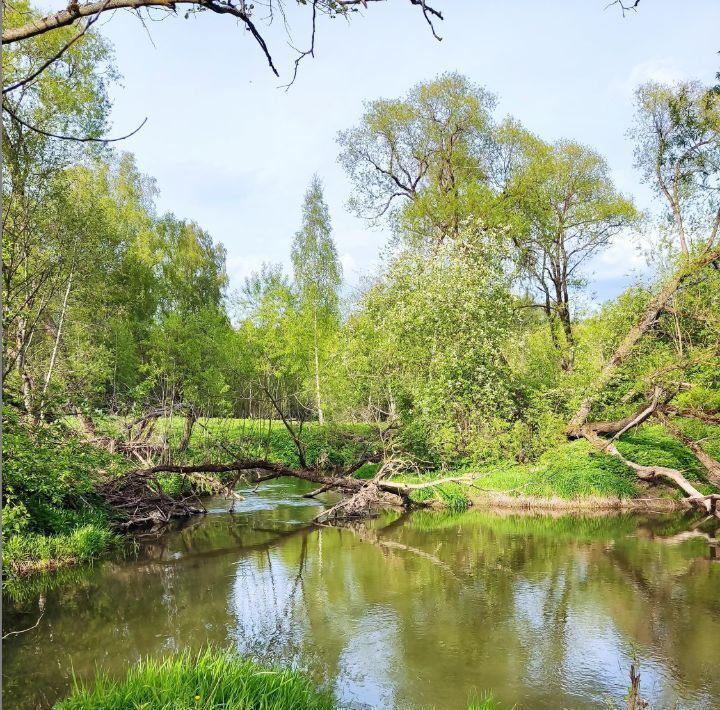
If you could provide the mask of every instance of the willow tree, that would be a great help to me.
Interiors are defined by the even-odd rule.
[[[388,217],[408,237],[439,242],[459,236],[465,220],[477,212],[489,189],[493,134],[491,113],[495,105],[494,96],[459,73],[446,73],[431,81],[418,84],[400,99],[378,99],[368,104],[359,125],[339,134],[340,161],[354,184],[354,193],[348,204],[356,214],[372,222]]]
[[[319,177],[315,174],[305,195],[302,213],[302,228],[295,234],[291,254],[295,285],[298,292],[298,307],[301,321],[307,325],[314,366],[315,397],[319,423],[324,423],[321,389],[321,352],[324,342],[339,328],[339,291],[342,281],[342,269],[333,239],[328,208],[323,196],[323,188]]]

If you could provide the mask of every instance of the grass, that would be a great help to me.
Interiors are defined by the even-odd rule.
[[[115,546],[121,543],[122,538],[108,529],[94,524],[90,524],[77,528],[70,533],[47,535],[32,533],[21,533],[10,536],[3,542],[3,571],[18,576],[24,576],[39,572],[52,571],[62,567],[90,561]]]
[[[496,700],[492,694],[487,692],[480,694],[473,692],[470,697],[467,708],[467,710],[500,710],[501,704]]]
[[[307,675],[299,671],[261,665],[232,651],[221,651],[210,648],[194,655],[186,651],[169,656],[162,660],[146,659],[130,669],[123,680],[113,680],[99,671],[92,686],[76,683],[73,694],[55,705],[55,710],[189,710],[194,708],[206,710],[332,710],[338,707],[336,699],[329,690],[317,687]],[[501,706],[491,693],[471,692],[466,710],[500,710]]]
[[[618,459],[609,455],[595,452],[586,440],[578,440],[561,444],[547,451],[534,464],[520,464],[505,462],[473,472],[477,475],[474,488],[459,484],[448,484],[419,491],[411,496],[418,503],[435,501],[452,510],[463,510],[471,498],[494,493],[506,493],[515,497],[574,500],[585,499],[614,499],[629,500],[640,495],[642,487],[634,472]],[[653,424],[641,427],[623,436],[618,443],[618,448],[624,456],[641,464],[666,466],[680,470],[705,494],[716,490],[707,480],[705,470],[689,448],[669,435],[662,426]],[[720,459],[720,426],[710,425],[696,419],[686,418],[674,420],[685,434],[702,443],[708,454]],[[658,489],[654,495],[668,497],[680,497],[669,485]],[[399,478],[408,482],[428,481],[431,476]],[[450,475],[437,473],[433,477]]]
[[[227,460],[230,453],[239,458],[262,458],[294,468],[300,467],[296,445],[281,421],[232,418],[201,418],[196,422],[187,451],[181,455],[176,452],[176,458],[189,462],[203,460]],[[376,428],[369,424],[347,423],[333,423],[321,425],[313,421],[304,423],[301,430],[297,423],[293,423],[305,448],[305,457],[309,466],[348,466],[356,462],[361,455],[380,447],[380,442]],[[181,415],[161,419],[155,428],[156,433],[166,435],[171,446],[177,447],[182,436],[185,420]],[[124,417],[100,417],[95,421],[98,432],[114,436],[118,435],[123,431]],[[72,417],[67,417],[68,426],[77,427],[77,421]]]
[[[480,496],[484,493],[506,493],[516,496],[543,498],[560,498],[570,500],[582,498],[633,498],[638,492],[638,484],[634,473],[619,460],[611,456],[592,452],[589,443],[581,440],[563,444],[548,451],[534,465],[505,462],[477,471],[470,471],[477,476],[473,488],[460,483],[447,483],[435,488],[423,489],[412,494],[412,499],[419,503],[434,500],[452,510],[463,511],[470,503],[471,498]],[[447,472],[417,477],[400,477],[396,479],[412,483],[453,475]],[[460,475],[464,472],[454,472]]]
[[[706,471],[690,449],[674,438],[660,425],[645,425],[623,436],[618,443],[618,448],[623,455],[643,465],[660,465],[680,470],[692,482],[702,485],[697,487],[705,493],[712,492],[713,488],[707,486]],[[684,433],[697,441],[701,441],[705,449],[711,456],[720,457],[720,426],[703,424],[700,420],[678,418],[673,421]]]
[[[317,688],[307,676],[297,671],[259,665],[252,660],[240,657],[235,652],[207,649],[196,655],[184,652],[159,660],[147,659],[132,667],[124,680],[116,681],[99,672],[92,688],[77,684],[71,696],[56,705],[57,710],[125,710],[145,708],[155,710],[186,710],[191,708],[253,710],[330,710],[336,706],[331,692]]]
[[[418,503],[435,502],[451,510],[460,511],[468,507],[472,498],[486,493],[507,493],[512,496],[542,499],[561,499],[569,501],[583,499],[610,499],[630,500],[644,493],[642,485],[632,470],[615,457],[594,451],[586,440],[577,440],[563,443],[548,450],[534,464],[517,464],[513,462],[503,462],[480,471],[474,487],[453,483],[421,490],[412,494],[412,499]],[[679,469],[705,493],[710,493],[715,489],[707,483],[704,469],[690,449],[670,436],[661,425],[646,425],[622,437],[618,444],[621,453],[638,463],[663,465]],[[709,453],[720,459],[720,426],[709,425],[696,419],[676,419],[676,424],[689,436],[701,442]],[[416,483],[451,475],[447,471],[417,476],[399,476],[395,480]],[[366,465],[355,474],[357,478],[369,479],[377,472],[377,465]],[[658,488],[656,496],[674,498],[680,496],[669,486]]]

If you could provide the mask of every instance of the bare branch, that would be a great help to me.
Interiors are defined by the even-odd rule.
[[[76,142],[86,143],[88,142],[105,144],[125,140],[139,132],[144,126],[148,120],[146,116],[138,127],[129,133],[119,137],[111,138],[101,138],[89,136],[75,136],[58,134],[44,130],[30,124],[21,118],[10,108],[6,102],[2,102],[2,109],[8,113],[17,123],[30,130],[44,136],[57,139]]]

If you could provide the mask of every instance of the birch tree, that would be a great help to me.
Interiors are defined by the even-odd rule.
[[[302,213],[302,226],[295,236],[292,247],[291,256],[295,285],[298,290],[300,319],[306,324],[313,360],[315,400],[319,423],[324,423],[321,386],[321,362],[324,342],[339,328],[339,291],[342,281],[342,269],[333,239],[329,211],[323,196],[323,188],[319,177],[315,174],[305,195]]]

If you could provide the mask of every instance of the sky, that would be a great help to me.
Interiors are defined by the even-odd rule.
[[[303,60],[296,83],[286,91],[295,56],[281,22],[265,27],[260,10],[255,21],[266,38],[282,77],[277,80],[252,37],[232,17],[205,13],[188,18],[152,13],[157,20],[143,23],[130,11],[119,11],[105,21],[102,32],[114,43],[123,85],[112,89],[114,134],[126,133],[147,117],[147,124],[121,147],[135,153],[139,168],[158,180],[158,210],[196,221],[227,248],[231,290],[264,261],[289,263],[290,243],[300,224],[302,196],[314,172],[321,175],[348,286],[374,266],[390,233],[367,225],[349,213],[345,205],[353,187],[337,162],[336,133],[359,123],[365,100],[400,97],[417,82],[426,81],[445,71],[458,71],[498,95],[497,119],[510,114],[546,140],[571,139],[591,146],[607,158],[617,185],[646,210],[659,205],[633,168],[632,145],[626,134],[633,121],[633,88],[649,79],[672,81],[690,78],[709,83],[720,68],[720,0],[649,0],[623,17],[618,7],[606,7],[608,0],[435,0],[446,17],[436,28],[443,41],[435,41],[418,9],[405,0],[375,3],[351,20],[321,18],[318,23],[315,58]],[[591,290],[598,302],[618,294],[645,265],[634,238],[625,234],[591,264]],[[289,17],[295,47],[308,48],[310,27],[308,11],[292,10]]]

